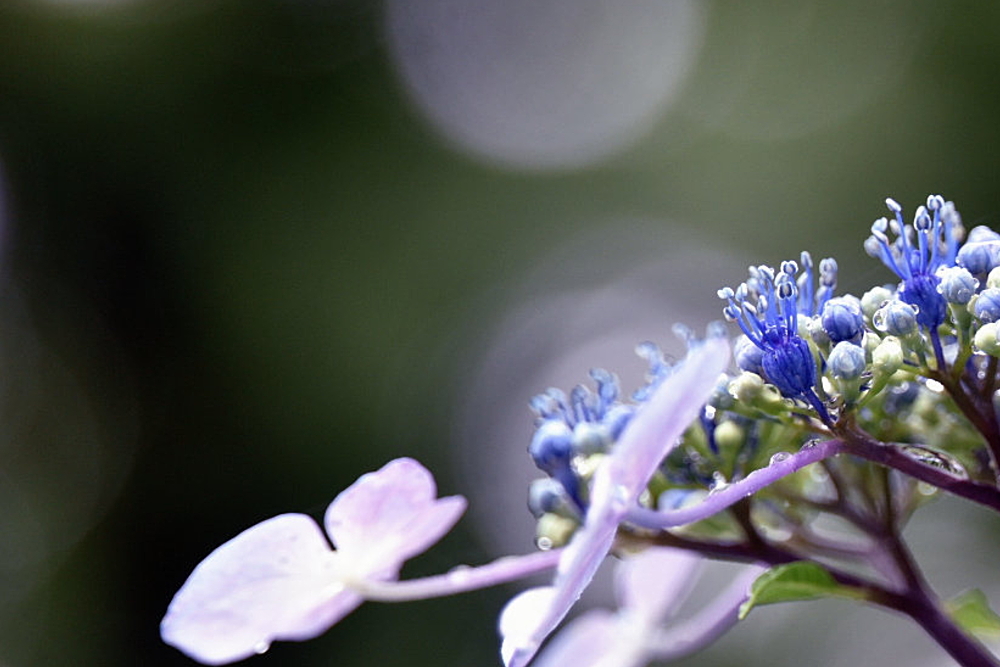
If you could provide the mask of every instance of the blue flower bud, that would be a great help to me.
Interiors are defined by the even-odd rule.
[[[718,291],[718,296],[728,303],[723,310],[727,318],[737,323],[747,339],[760,350],[760,362],[747,347],[741,352],[737,349],[737,363],[744,369],[761,375],[786,397],[805,401],[812,406],[823,421],[829,423],[829,415],[815,391],[816,367],[811,348],[802,335],[808,332],[805,324],[826,302],[836,280],[836,263],[827,259],[820,262],[820,288],[813,292],[814,277],[812,261],[808,254],[802,254],[803,275],[796,278],[798,263],[791,261],[783,262],[777,272],[766,266],[749,267],[750,279],[735,290],[727,288]]]
[[[947,316],[947,302],[938,290],[939,280],[935,274],[940,267],[953,265],[958,251],[958,241],[961,231],[961,222],[953,206],[938,195],[933,195],[927,199],[928,205],[919,207],[912,226],[905,225],[901,206],[891,198],[885,201],[895,219],[891,222],[882,217],[872,225],[872,234],[865,244],[866,251],[879,259],[901,279],[898,291],[899,299],[915,307],[918,323],[934,333]],[[897,237],[891,244],[886,231],[890,231]]]
[[[635,407],[623,404],[618,404],[611,408],[604,417],[603,423],[609,431],[613,441],[617,441],[625,427],[629,423],[635,412]]]
[[[830,299],[824,306],[821,316],[822,325],[830,340],[836,343],[843,341],[859,342],[864,330],[864,316],[860,302],[855,296],[842,296]]]
[[[808,344],[804,339],[796,336],[780,341],[774,341],[762,354],[762,368],[766,379],[784,395],[790,397],[810,396],[816,381],[814,359]]]
[[[752,372],[763,376],[762,358],[763,356],[763,350],[752,342],[746,335],[741,335],[737,339],[734,345],[734,355],[737,366],[742,370]]]
[[[866,368],[864,349],[859,346],[845,340],[838,343],[829,354],[827,361],[828,366],[834,377],[849,380],[859,378]]]
[[[970,238],[958,251],[957,261],[959,265],[964,267],[977,276],[985,275],[1000,265],[1000,238],[988,239],[981,241],[973,241],[970,234]],[[977,227],[973,231],[985,228]],[[988,231],[995,234],[992,230]]]
[[[914,333],[917,329],[917,311],[913,306],[894,298],[882,305],[873,316],[873,324],[875,328],[882,332],[899,337],[905,337]]]
[[[983,322],[993,322],[1000,321],[1000,288],[988,288],[977,295],[971,303],[972,311],[974,316]]]
[[[898,291],[899,299],[915,307],[917,314],[917,322],[930,330],[935,330],[944,322],[947,312],[947,303],[938,289],[939,281],[935,275],[917,274],[910,279],[902,282]]]
[[[979,281],[965,268],[957,267],[943,267],[938,270],[937,275],[940,281],[938,289],[948,303],[963,305],[967,304],[974,294],[979,285]]]
[[[984,242],[1000,241],[1000,235],[989,227],[984,225],[979,225],[970,230],[965,240],[966,244],[972,244]]]
[[[528,509],[537,518],[547,513],[572,513],[573,506],[562,485],[557,481],[551,478],[535,479],[529,486]]]
[[[574,454],[573,439],[573,432],[564,422],[555,420],[544,420],[536,431],[529,446],[529,454],[538,468],[548,474],[553,475],[568,467],[571,459]]]

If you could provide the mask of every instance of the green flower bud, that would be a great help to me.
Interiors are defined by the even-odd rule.
[[[714,434],[715,440],[721,451],[734,450],[743,444],[745,436],[745,429],[731,420],[727,420],[720,423],[715,429]]]
[[[887,376],[892,374],[902,366],[904,359],[903,351],[900,342],[896,337],[888,336],[879,343],[872,353],[872,364],[873,368],[876,372]]]
[[[886,301],[890,300],[893,296],[892,291],[885,287],[881,286],[870,289],[861,298],[862,311],[867,319],[870,323],[877,309]]]
[[[1000,287],[1000,267],[996,267],[989,272],[986,283],[986,288],[996,288]]]
[[[981,326],[975,334],[973,342],[976,349],[992,356],[1000,357],[1000,341],[997,337],[1000,326],[1000,322],[990,322]]]
[[[566,545],[580,524],[572,519],[552,513],[545,513],[539,520],[536,526],[536,544],[542,551]]]

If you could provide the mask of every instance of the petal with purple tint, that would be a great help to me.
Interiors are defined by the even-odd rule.
[[[438,499],[433,478],[425,468],[412,459],[396,459],[379,470],[362,476],[331,503],[326,514],[327,531],[338,549],[332,550],[318,523],[302,514],[283,514],[252,527],[212,552],[194,571],[175,596],[160,626],[163,640],[205,664],[225,664],[265,651],[273,640],[303,640],[318,636],[363,602],[365,582],[394,580],[405,559],[424,551],[452,527],[465,509],[465,499],[457,496]]]
[[[633,557],[621,562],[615,570],[616,595],[620,606],[631,610],[652,624],[665,622],[688,596],[697,580],[698,571],[705,560],[702,556],[682,550],[662,547],[651,547]]]
[[[630,645],[622,634],[622,626],[620,618],[615,614],[607,610],[592,610],[568,624],[552,641],[538,658],[534,667],[562,667],[568,665],[575,667],[597,667],[611,665],[618,667],[637,667],[643,664],[644,652],[641,645],[634,643]]]
[[[556,590],[549,586],[528,589],[518,594],[507,603],[501,613],[498,623],[499,633],[503,639],[501,647],[501,655],[505,664],[511,660],[513,653],[517,647],[529,638],[542,618],[549,608]]]
[[[242,659],[266,650],[272,641],[280,639],[302,640],[317,636],[361,603],[361,597],[338,584],[337,555],[330,548],[317,523],[305,514],[284,514],[258,524],[213,551],[193,572],[174,598],[161,624],[163,640],[204,664],[222,664]]]
[[[561,558],[554,583],[555,593],[545,613],[538,616],[533,630],[513,640],[505,638],[508,656],[504,656],[507,667],[523,667],[528,664],[544,640],[563,619],[593,578],[598,567],[610,549],[619,525],[647,485],[664,457],[672,450],[690,423],[694,421],[713,392],[719,376],[727,366],[729,359],[729,344],[723,337],[714,336],[692,346],[687,356],[658,387],[625,429],[619,441],[608,457],[595,473],[590,506],[586,514],[583,527],[574,535]]]
[[[465,510],[466,500],[458,495],[438,499],[432,474],[414,459],[401,458],[392,461],[377,471],[363,475],[350,487],[337,496],[327,509],[324,522],[329,535],[338,552],[358,556],[359,562],[354,564],[367,575],[377,578],[394,578],[405,560],[424,551],[450,530]]]

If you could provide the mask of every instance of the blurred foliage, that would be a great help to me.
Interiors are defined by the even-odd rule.
[[[174,591],[197,561],[225,539],[262,518],[284,511],[320,512],[340,488],[394,456],[412,454],[436,470],[443,492],[467,491],[449,472],[449,423],[460,355],[507,297],[495,288],[519,277],[572,235],[630,215],[671,221],[758,264],[796,256],[801,248],[841,258],[844,288],[857,290],[884,275],[861,251],[861,240],[889,194],[911,209],[931,191],[954,199],[969,225],[1000,219],[996,72],[1000,69],[1000,6],[973,2],[801,3],[710,3],[705,46],[676,105],[641,143],[588,168],[548,172],[503,170],[450,148],[408,102],[387,57],[379,4],[358,0],[137,0],[110,4],[9,0],[0,6],[0,156],[6,176],[2,308],[4,442],[0,454],[0,528],[5,546],[0,549],[0,665],[191,665],[159,642],[156,625]],[[315,643],[278,646],[254,664],[339,665],[495,664],[494,622],[504,591],[403,606],[367,605]],[[491,557],[461,530],[412,567],[426,573]],[[665,289],[700,289],[711,301],[716,285],[668,285]],[[16,553],[35,534],[39,546]]]

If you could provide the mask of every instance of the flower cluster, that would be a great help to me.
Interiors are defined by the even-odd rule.
[[[836,295],[838,263],[828,257],[815,266],[809,253],[777,266],[753,265],[744,284],[719,290],[724,316],[741,330],[732,350],[737,371],[729,374],[730,344],[720,324],[699,341],[683,328],[689,353],[671,365],[652,343],[639,346],[651,366],[645,386],[625,398],[613,373],[592,370],[593,388],[550,389],[531,400],[537,426],[527,452],[545,477],[531,484],[528,506],[537,519],[537,552],[421,579],[398,580],[402,563],[433,544],[456,523],[466,504],[460,496],[438,498],[431,474],[411,459],[399,459],[361,478],[329,505],[322,529],[305,515],[286,514],[252,527],[212,553],[197,567],[171,603],[161,628],[163,639],[205,664],[229,663],[266,650],[273,640],[301,640],[316,636],[366,600],[408,600],[454,594],[554,570],[552,584],[523,591],[500,614],[501,656],[506,667],[615,664],[631,667],[687,655],[714,640],[759,604],[831,596],[862,600],[914,618],[960,665],[998,665],[996,658],[972,635],[982,630],[1000,631],[1000,620],[980,593],[944,605],[927,586],[901,536],[906,521],[934,492],[945,491],[1000,513],[1000,235],[982,226],[965,233],[954,205],[933,194],[906,224],[900,204],[886,200],[892,217],[875,221],[864,247],[897,275],[897,285],[877,285],[860,296]],[[732,560],[749,565],[728,589],[692,617],[677,614],[705,557]],[[551,638],[609,554],[617,557],[618,610],[588,610]]]

